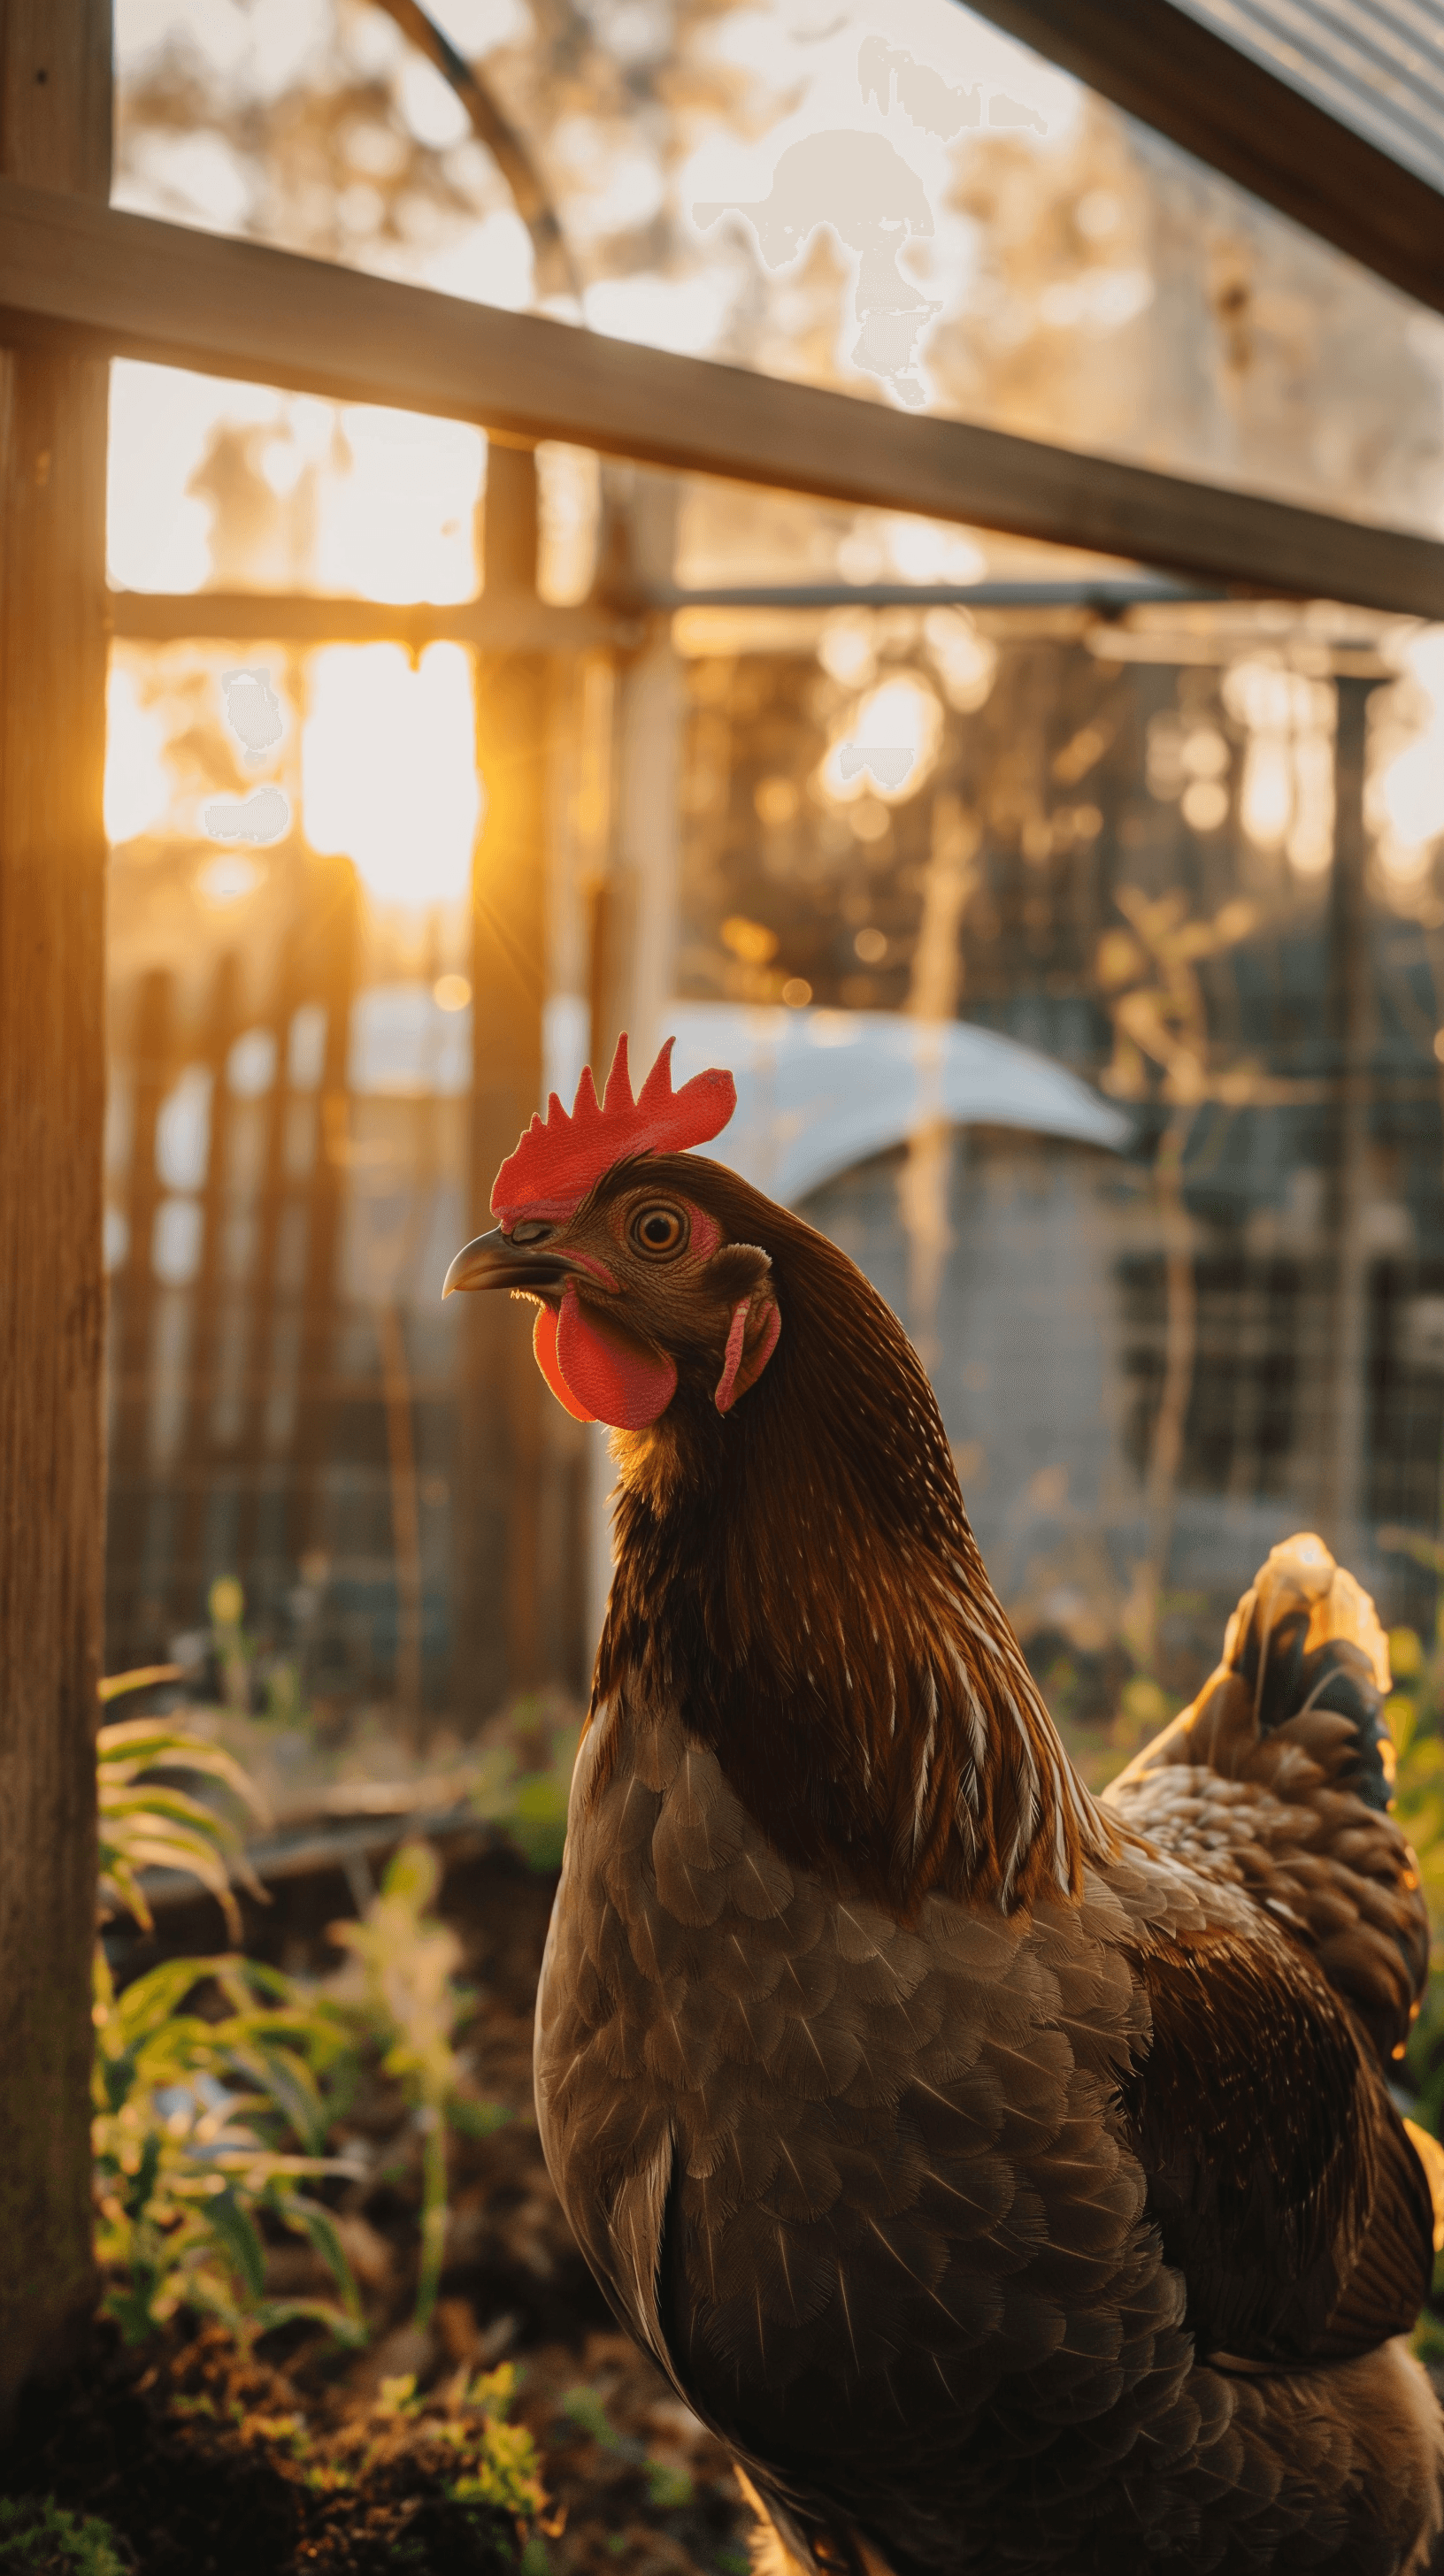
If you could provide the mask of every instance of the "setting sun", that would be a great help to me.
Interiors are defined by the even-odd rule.
[[[307,840],[319,853],[348,855],[375,902],[417,909],[454,901],[466,894],[482,798],[475,763],[470,667],[463,647],[441,641],[424,650],[414,670],[400,645],[330,646],[317,653],[312,669],[311,708],[302,733],[303,812]]]

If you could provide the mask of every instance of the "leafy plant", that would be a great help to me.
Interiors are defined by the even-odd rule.
[[[97,1735],[97,1785],[99,1820],[99,1892],[102,1915],[125,1910],[147,1931],[154,1923],[140,1880],[145,1868],[166,1868],[192,1875],[218,1899],[232,1940],[240,1939],[240,1919],[231,1886],[236,1878],[258,1897],[263,1893],[246,1863],[242,1833],[230,1816],[154,1775],[178,1770],[218,1779],[242,1807],[264,1822],[266,1808],[239,1762],[210,1740],[163,1717],[144,1717],[102,1725]],[[102,1702],[175,1677],[178,1667],[160,1666],[130,1671],[100,1683]]]
[[[415,1841],[398,1851],[364,1921],[331,1927],[352,1962],[323,1992],[238,1956],[164,1962],[116,1995],[103,1950],[96,1951],[94,2160],[99,2255],[109,2277],[105,2305],[133,2341],[188,2306],[249,2337],[304,2314],[351,2342],[365,2340],[359,2298],[329,2209],[302,2185],[353,2169],[325,2151],[372,2047],[408,2102],[421,2140],[421,2258],[415,2318],[425,2326],[434,2309],[446,2247],[448,2125],[484,2134],[502,2115],[467,2094],[455,2034],[473,2000],[455,1980],[460,1945],[431,1912],[440,1870],[430,1847]],[[140,1874],[148,1865],[187,1869],[221,1901],[234,1936],[240,1928],[230,1881],[244,1874],[242,1835],[232,1818],[154,1777],[162,1769],[208,1773],[254,1811],[258,1805],[241,1765],[220,1748],[162,1718],[103,1728],[99,1753],[102,1811],[102,1901],[151,1925]],[[265,2292],[265,2230],[269,2225],[308,2237],[336,2283],[337,2300],[271,2300]],[[171,1675],[153,1667],[106,1684],[106,1698]]]
[[[335,2105],[322,2096],[322,2078],[350,2077],[354,2048],[346,2022],[292,1980],[238,1957],[163,1962],[117,1994],[102,1944],[94,1960],[93,2167],[98,2256],[108,2276],[103,2305],[135,2342],[185,2305],[252,2336],[297,2315],[311,2315],[347,2342],[365,2341],[358,2293],[328,2209],[297,2184],[351,2169],[323,2153]],[[241,1830],[230,1816],[154,1776],[173,1769],[215,1778],[254,1815],[265,1812],[242,1766],[218,1745],[164,1718],[145,1717],[101,1727],[97,1742],[101,1911],[128,1910],[147,1931],[154,1923],[140,1878],[147,1866],[186,1871],[218,1898],[233,1940],[241,1930],[232,1879],[263,1893],[247,1869]],[[336,2282],[339,2302],[267,2300],[262,2220],[308,2237]],[[101,1683],[102,1701],[175,1677],[172,1667],[148,1667]],[[213,2018],[188,2008],[203,1991],[228,2008]]]
[[[331,1940],[351,1952],[355,1968],[332,1987],[338,1999],[348,2000],[361,2028],[382,2033],[383,2071],[398,2082],[410,2104],[422,2141],[421,2258],[415,2315],[418,2326],[427,2325],[434,2309],[444,2258],[447,2217],[447,2122],[477,2132],[495,2125],[497,2114],[462,2093],[463,2064],[454,2045],[456,2031],[474,1999],[454,1981],[461,1949],[453,1933],[428,1911],[439,1886],[440,1868],[432,1849],[421,1841],[409,1841],[393,1856],[378,1894],[361,1923],[339,1922],[329,1927]]]
[[[449,2488],[454,2501],[491,2506],[521,2519],[537,2516],[546,2504],[534,2442],[528,2431],[506,2421],[517,2388],[514,2366],[506,2364],[468,2380],[464,2371],[452,2385],[449,2417],[437,2428],[456,2450],[458,2473]]]
[[[215,1690],[222,1708],[240,1717],[262,1717],[280,1726],[295,1727],[307,1722],[301,1667],[294,1655],[285,1655],[245,1625],[245,1594],[235,1575],[224,1575],[212,1583],[207,1598],[208,1624],[196,1641],[207,1653]]]
[[[108,2525],[96,2518],[79,2516],[57,2507],[51,2499],[0,2500],[0,2576],[127,2576],[132,2562]]]
[[[565,1836],[568,1801],[580,1730],[574,1713],[557,1713],[543,1697],[522,1700],[505,1716],[504,1727],[480,1754],[470,1800],[481,1819],[502,1825],[531,1868],[550,1871],[560,1867]]]
[[[1394,1745],[1396,1814],[1414,1850],[1433,1929],[1430,1979],[1408,2044],[1407,2073],[1419,2096],[1413,2115],[1437,2135],[1444,2115],[1444,1551],[1406,1532],[1383,1532],[1380,1537],[1407,1545],[1407,1551],[1432,1567],[1441,1582],[1433,1636],[1426,1639],[1410,1627],[1395,1628],[1388,1639],[1395,1688],[1384,1710]]]
[[[300,2315],[311,2317],[349,2344],[366,2340],[359,2295],[329,2210],[299,2185],[353,2169],[322,2152],[355,2052],[343,2017],[275,1970],[235,1957],[165,1961],[116,1995],[102,1949],[96,1949],[93,2161],[98,2255],[108,2277],[103,2306],[136,2342],[184,2306],[214,2316],[237,2334],[252,2336]],[[266,2298],[264,2223],[307,2237],[336,2282],[337,2301]],[[226,2008],[213,2020],[191,2006],[206,1990]]]
[[[384,2380],[368,2411],[354,2410],[338,2425],[316,2424],[299,2412],[246,2409],[247,2439],[271,2452],[289,2475],[297,2474],[313,2493],[334,2497],[366,2488],[400,2455],[438,2487],[447,2500],[471,2513],[497,2512],[515,2521],[519,2541],[547,2507],[535,2444],[528,2430],[507,2421],[517,2382],[512,2367],[471,2375],[464,2366],[442,2387],[419,2393],[414,2374]],[[179,2411],[217,2416],[216,2404],[205,2396],[171,2401]]]
[[[534,2442],[527,2430],[506,2421],[516,2390],[516,2372],[509,2363],[472,2377],[463,2366],[443,2391],[419,2395],[414,2374],[383,2381],[375,2411],[379,2417],[402,2418],[423,2428],[427,2438],[445,2446],[453,2455],[444,2489],[452,2502],[492,2508],[524,2521],[536,2518],[546,2504]]]

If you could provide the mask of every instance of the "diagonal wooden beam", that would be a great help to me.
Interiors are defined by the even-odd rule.
[[[62,337],[92,348],[329,395],[472,420],[506,440],[563,440],[666,467],[986,527],[1146,562],[1214,582],[1444,619],[1444,544],[944,418],[901,414],[884,404],[627,344],[557,322],[468,303],[248,242],[218,237],[8,181],[0,183],[0,340]]]
[[[969,5],[1192,154],[1424,304],[1444,311],[1444,195],[1245,52],[1168,0],[969,0]]]

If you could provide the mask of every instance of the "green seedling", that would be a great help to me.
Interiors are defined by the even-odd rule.
[[[595,2389],[580,2384],[564,2394],[560,2401],[560,2413],[573,2428],[594,2440],[602,2450],[616,2457],[641,2457],[640,2446],[629,2442],[612,2424],[603,2399]]]
[[[254,1645],[242,1626],[245,1604],[242,1586],[234,1576],[225,1576],[214,1581],[207,1596],[224,1705],[242,1715],[248,1710],[250,1697],[249,1667],[254,1655]]]
[[[352,1954],[353,1969],[333,1984],[333,1995],[350,2002],[360,2029],[381,2034],[383,2070],[399,2084],[411,2106],[422,2147],[421,2256],[414,2321],[425,2328],[434,2310],[444,2261],[447,2214],[447,2124],[485,2129],[496,2124],[497,2114],[463,2096],[455,2033],[472,2008],[473,1998],[454,1980],[461,1953],[455,1935],[429,1911],[440,1883],[440,1867],[429,1845],[413,1840],[396,1852],[363,1921],[332,1924],[329,1936]]]
[[[654,2509],[665,2511],[682,2510],[690,2506],[694,2498],[694,2482],[688,2470],[679,2464],[647,2460],[646,2471],[649,2500]]]
[[[57,2507],[51,2499],[0,2500],[0,2576],[129,2576],[133,2561],[108,2525],[95,2517],[82,2517]]]

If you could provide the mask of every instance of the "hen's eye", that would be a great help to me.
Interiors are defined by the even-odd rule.
[[[680,1249],[687,1239],[687,1220],[679,1209],[665,1203],[653,1203],[643,1207],[632,1218],[629,1231],[633,1242],[640,1251],[655,1255],[668,1255]]]
[[[536,1245],[548,1238],[553,1229],[546,1221],[532,1220],[519,1222],[514,1228],[508,1239],[512,1245],[524,1247]]]

